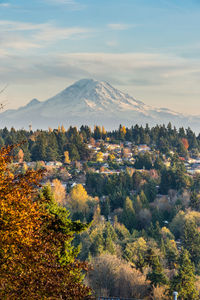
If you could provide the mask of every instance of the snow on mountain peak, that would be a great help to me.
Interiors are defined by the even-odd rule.
[[[113,87],[108,83],[104,81],[99,81],[92,79],[82,79],[65,89],[55,96],[43,102],[34,99],[24,106],[16,110],[10,110],[1,113],[0,125],[10,127],[14,126],[18,128],[24,127],[31,122],[35,128],[44,128],[56,126],[62,123],[66,126],[80,126],[84,124],[91,126],[95,124],[102,125],[111,129],[117,128],[119,124],[123,124],[127,126],[131,126],[136,123],[141,124],[149,123],[150,127],[152,125],[171,122],[179,126],[187,125],[194,128],[199,128],[200,117],[195,118],[182,115],[165,108],[157,108],[146,105],[142,102],[137,100]]]
[[[138,111],[146,110],[146,106],[140,101],[136,100],[128,95],[118,90],[113,87],[108,83],[104,81],[99,81],[92,79],[83,79],[76,82],[72,85],[67,88],[57,95],[47,101],[51,105],[54,101],[58,105],[67,105],[70,107],[70,111],[78,110],[83,111],[89,110],[90,111],[119,111],[131,110]]]

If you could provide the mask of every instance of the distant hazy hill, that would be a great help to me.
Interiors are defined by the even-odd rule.
[[[165,108],[155,108],[144,104],[143,102],[136,100],[132,97],[114,88],[106,82],[101,82],[90,79],[83,79],[70,86],[55,96],[43,102],[34,99],[25,106],[15,110],[8,110],[0,114],[0,127],[6,127],[27,128],[30,123],[34,129],[39,128],[46,129],[50,126],[52,128],[62,124],[66,127],[71,126],[92,125],[103,125],[108,129],[112,129],[117,127],[121,124],[128,126],[134,125],[135,123],[142,124],[149,123],[149,125],[161,124],[170,122],[178,127],[182,126],[187,127],[189,126],[197,132],[200,128],[200,117],[187,116],[177,113]]]

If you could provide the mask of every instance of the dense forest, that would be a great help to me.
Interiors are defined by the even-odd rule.
[[[79,129],[71,127],[67,130],[62,126],[55,130],[41,131],[9,130],[5,128],[0,131],[0,145],[4,146],[20,143],[13,151],[14,156],[13,161],[19,163],[15,170],[18,175],[23,168],[25,163],[41,161],[47,162],[56,161],[62,162],[62,168],[52,172],[38,192],[38,199],[49,199],[61,209],[69,211],[72,222],[79,222],[87,224],[85,230],[77,235],[72,242],[73,246],[79,249],[78,260],[89,263],[92,267],[83,281],[92,288],[94,296],[105,296],[145,299],[172,299],[173,291],[177,291],[180,299],[199,299],[200,285],[200,176],[198,172],[188,172],[188,161],[198,162],[200,147],[200,135],[196,135],[191,129],[177,129],[169,126],[141,127],[137,125],[131,128],[120,126],[118,130],[108,132],[103,128],[97,126],[92,130],[87,126],[83,126]],[[64,169],[70,175],[64,180],[61,175]],[[9,168],[14,170],[11,163]]]
[[[150,128],[147,124],[145,128],[141,126],[136,125],[130,128],[126,128],[120,125],[118,130],[107,132],[104,127],[95,126],[93,130],[87,126],[82,126],[79,131],[76,127],[71,127],[66,131],[63,125],[57,129],[52,130],[50,127],[48,131],[37,130],[37,131],[16,130],[12,127],[10,131],[6,128],[0,130],[0,145],[12,145],[22,141],[26,142],[22,146],[24,153],[24,159],[27,161],[37,161],[41,160],[48,161],[56,160],[60,161],[64,160],[64,152],[68,151],[71,160],[90,160],[90,152],[87,147],[87,142],[92,138],[97,139],[107,140],[111,143],[117,143],[127,141],[134,143],[135,145],[144,144],[148,145],[160,151],[161,153],[166,154],[170,152],[170,150],[174,150],[181,156],[187,156],[187,150],[191,151],[193,155],[197,155],[200,148],[200,133],[197,137],[194,132],[189,128],[185,130],[184,128],[177,129],[169,123],[168,126],[163,125]],[[186,149],[184,142],[185,140],[189,145],[189,149]]]

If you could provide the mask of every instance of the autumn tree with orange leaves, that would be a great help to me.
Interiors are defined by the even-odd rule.
[[[0,299],[65,299],[69,300],[84,299],[90,294],[90,289],[83,284],[83,272],[87,271],[87,265],[77,260],[76,257],[78,250],[72,246],[72,241],[75,234],[80,232],[85,229],[85,225],[79,222],[72,222],[69,218],[68,212],[54,201],[47,188],[42,190],[38,197],[38,185],[43,175],[41,171],[28,171],[24,174],[13,174],[9,169],[9,165],[12,160],[10,153],[13,149],[13,146],[0,149]]]
[[[186,138],[182,138],[182,142],[186,150],[188,150],[189,146],[188,140]]]

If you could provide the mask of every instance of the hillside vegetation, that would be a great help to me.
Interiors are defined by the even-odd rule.
[[[62,126],[55,130],[29,132],[24,130],[6,129],[0,130],[0,142],[1,146],[13,144],[20,141],[24,142],[12,150],[14,158],[9,161],[8,168],[11,173],[23,179],[29,174],[33,177],[40,172],[45,172],[42,182],[42,186],[38,192],[39,203],[48,200],[46,206],[51,217],[60,215],[62,222],[69,224],[88,224],[81,233],[77,230],[72,231],[73,236],[77,232],[75,239],[65,243],[67,251],[71,244],[77,249],[78,260],[91,264],[91,268],[84,280],[85,284],[92,288],[94,296],[103,296],[145,299],[172,299],[172,292],[177,290],[180,299],[199,299],[200,283],[200,188],[199,161],[200,139],[191,129],[177,129],[168,124],[168,126],[144,127],[135,126],[131,128],[120,126],[118,130],[108,132],[103,128],[97,126],[92,130],[87,126],[82,126],[79,130],[73,126],[67,130]],[[68,263],[67,258],[61,256],[63,262]],[[83,285],[83,292],[88,289]],[[68,239],[67,234],[64,238]]]

